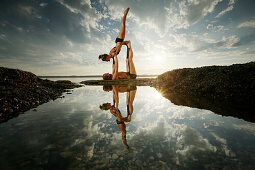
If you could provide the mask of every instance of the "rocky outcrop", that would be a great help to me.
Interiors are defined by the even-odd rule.
[[[35,74],[28,72],[16,69],[12,69],[0,67],[0,122],[5,121],[13,117],[18,115],[19,113],[24,112],[41,104],[47,102],[52,99],[54,100],[62,95],[62,93],[68,91],[65,89],[72,89],[76,87],[80,87],[80,85],[75,84],[70,81],[55,81],[45,80],[38,78]]]
[[[236,64],[229,66],[211,66],[196,68],[187,68],[170,71],[158,76],[156,88],[161,94],[175,104],[211,110],[216,113],[226,116],[233,116],[245,119],[251,121],[255,122],[255,109],[253,105],[255,104],[255,62],[251,62],[246,64]]]

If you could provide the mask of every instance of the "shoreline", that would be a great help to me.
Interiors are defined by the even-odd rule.
[[[16,69],[12,69],[8,68],[0,67],[0,123],[7,121],[12,118],[17,116],[22,113],[38,106],[51,100],[54,100],[61,97],[63,92],[68,92],[74,88],[81,87],[81,85],[75,84],[68,80],[57,80],[59,81],[44,80],[40,78],[33,73]]]
[[[150,86],[155,88],[160,92],[162,96],[166,98],[176,105],[181,105],[196,108],[205,109],[224,116],[232,116],[255,122],[255,109],[253,105],[255,102],[254,96],[255,92],[255,62],[252,62],[244,64],[235,64],[228,66],[207,66],[195,68],[189,68],[177,69],[163,73],[155,78],[139,78],[135,80],[89,80],[80,82],[80,84],[101,86],[104,85],[121,85],[144,86]],[[29,110],[49,101],[61,98],[63,92],[70,92],[70,89],[80,87],[83,85],[73,83],[68,80],[61,80],[53,81],[41,78],[30,72],[14,69],[0,67],[0,123],[8,120],[19,115],[19,114]]]

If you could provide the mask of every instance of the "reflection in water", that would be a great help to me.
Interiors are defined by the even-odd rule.
[[[94,86],[85,86],[74,90],[73,94],[67,95],[63,98],[42,105],[37,108],[37,113],[31,110],[10,121],[0,124],[0,169],[122,169],[255,169],[255,123],[247,122],[243,120],[230,117],[223,117],[207,110],[175,105],[165,98],[160,95],[155,89],[150,87],[138,86],[136,91],[132,109],[132,121],[128,122],[123,121],[126,125],[126,140],[130,149],[129,153],[123,145],[120,129],[116,122],[128,117],[127,104],[127,97],[128,91],[119,86],[118,95],[119,103],[114,104],[113,99],[113,87],[105,87],[105,92],[102,87]],[[107,111],[103,111],[98,107],[101,105],[106,108],[110,104],[102,105],[107,102],[111,103],[110,106],[118,107],[121,113],[116,117],[110,113],[110,109]]]
[[[217,114],[219,114],[225,116],[231,116],[243,119],[247,121],[254,122],[255,122],[255,113],[254,115],[255,110],[254,103],[245,101],[243,99],[239,99],[231,98],[233,99],[224,100],[224,96],[222,96],[222,100],[221,101],[215,100],[213,100],[205,96],[203,97],[199,96],[195,96],[194,94],[186,92],[178,91],[173,91],[175,90],[168,91],[159,87],[155,87],[162,95],[162,96],[166,98],[176,105],[186,106],[194,108],[197,108],[209,110]],[[231,100],[235,101],[236,102],[231,102]]]
[[[110,104],[112,103],[105,103],[101,105],[100,104],[100,109],[103,110],[110,110],[110,113],[116,117],[116,122],[119,128],[122,133],[122,140],[125,147],[129,152],[130,150],[130,149],[127,143],[126,136],[126,126],[125,122],[129,122],[131,121],[131,117],[133,113],[133,104],[135,97],[137,88],[135,87],[137,86],[125,86],[113,85],[111,86],[103,86],[104,91],[109,92],[109,91],[113,91],[113,105]],[[119,93],[125,93],[126,91],[126,101],[127,111],[127,115],[128,116],[124,117],[118,107],[119,105]]]

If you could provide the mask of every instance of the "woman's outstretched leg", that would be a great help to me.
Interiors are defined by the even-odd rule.
[[[128,8],[124,11],[124,15],[121,22],[121,25],[119,34],[117,38],[123,39],[124,41],[125,35],[125,27],[126,17],[128,13],[130,8]]]

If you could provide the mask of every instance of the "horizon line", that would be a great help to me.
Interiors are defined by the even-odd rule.
[[[78,77],[76,78],[81,77],[102,77],[102,75],[66,75],[64,76],[60,75],[62,76],[56,75],[53,76],[49,75],[42,75],[44,76],[39,76],[37,77],[44,78],[51,78],[60,77],[58,78],[65,77]],[[155,75],[145,74],[143,75],[136,75],[139,77],[148,77],[157,76],[159,75]]]

